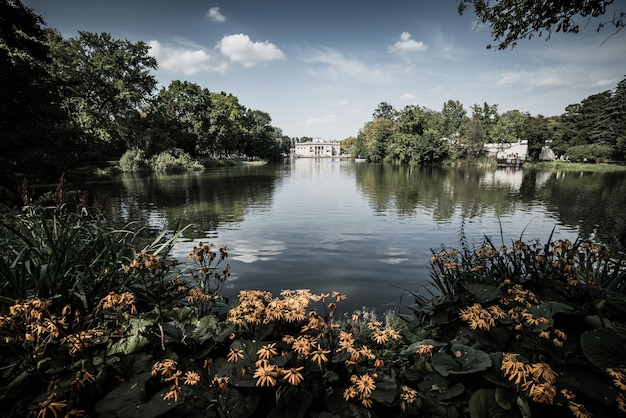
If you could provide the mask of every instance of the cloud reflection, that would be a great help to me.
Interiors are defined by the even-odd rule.
[[[230,245],[229,258],[246,263],[252,263],[258,261],[264,261],[273,260],[287,248],[284,242],[275,240],[270,240],[257,237],[252,237],[246,240],[239,240],[235,241]]]

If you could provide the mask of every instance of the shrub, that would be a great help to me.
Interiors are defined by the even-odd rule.
[[[594,144],[588,145],[579,145],[568,148],[566,154],[571,161],[578,162],[587,162],[591,163],[606,162],[612,159],[615,151],[614,148],[608,145]]]
[[[161,172],[183,172],[189,170],[200,170],[204,168],[201,164],[191,158],[189,154],[180,149],[174,148],[156,155],[150,159],[150,166],[154,171]]]
[[[147,159],[144,151],[139,149],[130,149],[123,154],[119,161],[120,170],[123,172],[136,172],[143,171],[149,169],[149,163]]]

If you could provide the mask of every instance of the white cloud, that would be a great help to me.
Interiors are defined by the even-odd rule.
[[[399,98],[403,101],[413,101],[417,100],[417,96],[411,93],[405,93]]]
[[[332,114],[330,114],[322,117],[318,117],[310,118],[305,121],[304,126],[309,127],[314,127],[336,123],[337,119],[336,115]]]
[[[428,49],[427,45],[421,41],[417,41],[413,39],[411,34],[407,32],[402,32],[400,36],[400,40],[393,45],[389,47],[389,52],[394,53],[405,53],[422,52]]]
[[[504,86],[508,85],[515,84],[524,78],[526,73],[524,72],[520,72],[514,73],[510,72],[505,74],[497,81],[496,85],[500,86]]]
[[[596,88],[604,88],[609,87],[611,88],[617,85],[619,81],[618,79],[602,79],[595,82],[591,85],[591,87]]]
[[[150,40],[147,45],[150,47],[149,54],[157,59],[159,67],[170,72],[176,73],[180,73],[187,76],[203,72],[222,72],[226,70],[226,65],[214,62],[210,55],[202,49],[190,49],[179,46],[169,46],[163,45],[155,40]]]
[[[332,104],[336,107],[347,107],[349,103],[350,102],[346,99],[342,99]]]
[[[320,71],[312,70],[313,73],[317,75],[321,74],[330,78],[335,79],[339,78],[343,79],[347,78],[353,81],[362,81],[380,83],[387,83],[389,79],[388,74],[379,68],[371,67],[361,60],[350,58],[345,56],[338,51],[328,48],[324,48],[309,52],[307,56],[300,59],[307,63],[317,63],[325,65],[324,70]]]
[[[231,61],[240,63],[245,67],[252,67],[260,63],[285,58],[284,53],[274,44],[267,42],[253,42],[247,35],[241,34],[224,36],[217,46],[221,53],[230,59]]]
[[[217,22],[224,22],[226,21],[226,17],[220,12],[220,8],[218,7],[211,7],[207,13],[207,15],[212,21]]]

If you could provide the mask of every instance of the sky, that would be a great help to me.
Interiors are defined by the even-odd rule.
[[[492,41],[489,28],[478,24],[472,9],[459,16],[457,0],[391,0],[387,1],[349,0],[286,1],[282,0],[106,0],[22,0],[65,38],[78,37],[78,31],[110,33],[113,38],[146,43],[158,63],[158,70],[153,73],[161,88],[176,80],[188,81],[214,92],[234,94],[245,108],[267,112],[272,117],[272,125],[281,128],[285,136],[340,140],[358,134],[382,101],[399,110],[408,105],[419,105],[439,112],[448,99],[459,100],[469,112],[472,104],[496,104],[500,113],[515,109],[535,115],[561,115],[567,105],[579,102],[590,95],[614,88],[626,75],[626,29],[612,36],[609,28],[597,34],[597,21],[579,20],[583,29],[577,34],[554,34],[547,43],[545,36],[520,41],[514,49],[501,50],[485,48]],[[614,9],[626,10],[626,0],[617,0]]]

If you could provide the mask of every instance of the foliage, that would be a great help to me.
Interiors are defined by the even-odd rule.
[[[521,2],[514,0],[505,0],[493,2],[486,0],[461,0],[458,9],[462,15],[468,8],[472,7],[480,23],[485,23],[489,25],[492,31],[493,40],[498,43],[498,50],[516,46],[518,40],[529,39],[536,35],[540,37],[545,33],[548,40],[553,32],[578,33],[581,27],[574,19],[579,16],[585,25],[589,19],[599,17],[607,13],[607,8],[613,4],[615,0],[602,0],[567,2]],[[617,12],[606,22],[599,22],[597,28],[599,32],[606,25],[614,27],[619,32],[626,24],[624,17],[626,12]],[[493,45],[488,45],[489,49]]]
[[[567,149],[567,156],[571,161],[578,162],[587,162],[591,163],[606,162],[612,160],[614,155],[614,149],[608,145],[594,144],[588,145],[579,145],[571,147]]]
[[[149,168],[149,163],[146,158],[146,153],[142,150],[134,148],[126,151],[121,157],[118,163],[120,168],[122,172],[137,172],[145,170]]]
[[[284,290],[278,297],[261,290],[242,290],[231,305],[221,294],[230,274],[227,248],[201,242],[191,250],[184,269],[168,256],[177,234],[165,231],[141,251],[132,249],[133,234],[119,236],[116,231],[104,228],[94,236],[81,232],[92,209],[78,219],[70,209],[77,197],[65,190],[63,177],[56,192],[45,197],[51,204],[48,216],[36,217],[41,210],[24,191],[27,211],[6,229],[15,235],[8,242],[12,252],[4,257],[2,272],[8,271],[33,290],[17,296],[12,288],[4,288],[0,318],[1,407],[7,416],[55,416],[136,416],[210,416],[248,417],[253,416],[404,416],[471,417],[568,416],[613,416],[626,410],[626,358],[623,323],[626,304],[626,259],[591,241],[571,241],[549,238],[547,243],[514,241],[511,246],[496,246],[488,236],[479,248],[471,248],[461,233],[461,249],[443,248],[431,257],[432,287],[430,296],[415,293],[415,303],[403,317],[394,312],[385,313],[384,320],[368,309],[340,315],[341,302],[348,296],[337,292],[314,294],[307,290]],[[42,275],[42,250],[32,251],[23,244],[25,233],[16,226],[27,221],[33,237],[39,236],[50,254],[47,270],[56,271],[45,292],[33,286]],[[83,267],[88,264],[99,273],[87,276]],[[77,297],[75,289],[85,289],[84,297]],[[108,257],[111,247],[119,251]],[[69,221],[74,228],[61,228]],[[18,252],[18,244],[29,251]]]
[[[200,170],[204,168],[201,164],[193,160],[191,156],[180,149],[170,149],[152,157],[150,161],[150,166],[154,171],[161,172],[181,172],[195,170]]]

